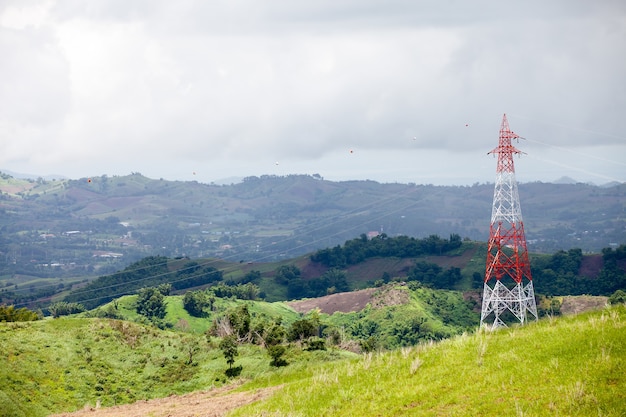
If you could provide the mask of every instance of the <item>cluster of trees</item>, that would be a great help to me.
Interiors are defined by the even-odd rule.
[[[57,318],[61,316],[73,314],[83,312],[85,311],[85,307],[81,304],[77,303],[69,303],[64,301],[60,301],[52,304],[47,308],[48,312],[55,318]]]
[[[532,265],[533,281],[536,292],[547,296],[564,295],[580,295],[584,294],[609,296],[619,289],[626,289],[626,245],[622,245],[615,249],[608,248],[602,249],[602,267],[597,277],[589,277],[580,275],[581,265],[583,261],[583,255],[581,249],[571,249],[567,251],[558,251],[551,256],[533,259]]]
[[[349,291],[349,286],[345,272],[337,268],[333,268],[325,272],[322,276],[306,280],[302,279],[300,269],[294,265],[281,265],[275,272],[274,278],[276,283],[287,286],[287,295],[288,299],[308,298],[318,297],[339,292]]]
[[[43,318],[43,314],[30,310],[26,308],[16,308],[12,305],[8,306],[0,305],[0,323],[5,322],[15,322],[30,321],[39,320]]]
[[[175,291],[220,281],[224,278],[222,272],[211,266],[203,266],[195,262],[189,262],[176,271],[170,271],[168,266],[169,258],[161,256],[150,256],[132,264],[120,272],[95,279],[85,287],[72,291],[63,301],[81,303],[86,309],[92,309],[124,294],[131,294],[143,288],[157,286],[168,282]]]
[[[309,259],[329,267],[341,268],[359,263],[374,257],[395,257],[402,258],[426,255],[440,255],[460,247],[462,243],[461,237],[457,234],[451,234],[449,239],[443,239],[436,235],[431,235],[423,239],[418,239],[406,236],[390,237],[383,233],[371,239],[367,238],[366,234],[361,234],[359,238],[346,241],[343,247],[339,245],[317,251]]]
[[[412,281],[407,284],[407,290],[411,291],[412,296],[431,306],[433,314],[429,314],[410,305],[402,306],[391,306],[373,315],[367,309],[351,314],[343,330],[348,339],[356,340],[363,351],[371,351],[379,348],[390,349],[407,346],[412,346],[418,343],[431,340],[440,340],[470,329],[475,328],[479,316],[472,301],[464,299],[461,293],[454,291],[439,291],[428,288],[416,281]],[[330,327],[324,329],[324,334],[331,336],[337,329]]]
[[[36,300],[39,300],[43,298],[49,298],[63,289],[63,284],[58,285],[60,286],[49,285],[41,287],[30,286],[27,288],[24,286],[20,286],[13,284],[11,288],[4,288],[0,289],[0,302],[11,303],[19,305],[25,305]],[[49,275],[41,274],[44,277],[54,276],[54,272]],[[11,285],[7,282],[7,286]],[[38,276],[36,275],[31,275],[32,276]]]
[[[219,298],[234,298],[244,300],[255,300],[259,298],[260,294],[260,289],[256,284],[249,282],[248,283],[230,284],[220,283],[210,288],[209,291]]]
[[[455,285],[462,279],[461,270],[455,267],[451,267],[446,270],[436,264],[424,261],[418,261],[409,272],[407,276],[407,281],[418,281],[433,288],[442,289],[454,289]]]
[[[229,366],[225,372],[227,376],[232,377],[237,375],[241,372],[242,366],[233,367],[238,351],[238,346],[245,344],[255,344],[266,348],[270,361],[270,365],[276,367],[285,366],[289,363],[283,358],[288,348],[284,345],[288,342],[296,342],[301,343],[309,350],[326,350],[325,341],[319,337],[321,330],[319,316],[314,314],[307,318],[303,318],[294,322],[288,326],[283,325],[281,317],[271,317],[264,314],[250,313],[247,304],[241,304],[230,308],[215,317],[211,327],[207,333],[207,337],[217,337],[221,338],[219,346]]]

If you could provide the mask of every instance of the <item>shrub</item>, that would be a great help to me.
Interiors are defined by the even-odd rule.
[[[308,341],[306,350],[308,351],[321,350],[326,350],[325,341],[324,339],[318,338],[313,338]]]
[[[626,303],[626,291],[622,290],[617,290],[610,296],[608,300],[610,304],[614,305],[622,303]]]
[[[48,310],[53,317],[57,318],[61,316],[78,313],[85,311],[85,307],[81,304],[72,302],[66,302],[62,301],[51,304],[48,308]]]
[[[39,320],[42,318],[39,314],[24,307],[22,308],[16,309],[12,306],[0,306],[0,322],[7,322],[30,321]]]

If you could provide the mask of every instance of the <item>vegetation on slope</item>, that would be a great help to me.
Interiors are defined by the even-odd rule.
[[[218,345],[218,339],[208,340],[203,334],[165,330],[121,320],[72,318],[60,318],[24,323],[0,323],[0,348],[3,353],[0,364],[0,415],[32,417],[47,415],[54,412],[78,410],[87,405],[109,406],[219,386],[228,382],[225,372],[228,366]],[[238,347],[237,363],[240,367],[240,378],[249,379],[272,374],[273,370],[267,353],[257,345],[247,344]],[[300,362],[337,360],[350,354],[340,350],[311,352],[293,348],[286,351],[285,358],[296,368]]]
[[[447,413],[470,394],[467,381],[481,380],[478,390],[494,385],[513,390],[521,410],[539,414],[535,407],[568,414],[565,405],[546,403],[547,388],[533,388],[535,402],[529,402],[526,387],[536,380],[558,383],[564,393],[573,388],[607,415],[618,415],[597,385],[608,384],[603,390],[611,394],[625,387],[620,371],[626,354],[624,324],[626,317],[623,306],[581,319],[550,319],[521,328],[459,336],[432,348],[432,341],[475,329],[477,318],[458,292],[434,290],[412,282],[405,286],[391,285],[379,289],[381,293],[364,311],[329,315],[313,312],[303,317],[285,304],[215,298],[199,318],[189,315],[184,306],[184,296],[165,296],[166,314],[160,323],[171,330],[158,330],[138,308],[138,296],[125,296],[80,317],[115,313],[126,320],[70,317],[29,322],[0,323],[0,348],[4,354],[0,368],[0,410],[11,416],[37,416],[99,404],[106,406],[218,386],[227,383],[229,375],[256,381],[251,387],[286,384],[288,396],[306,387],[312,399],[294,397],[307,411],[301,415],[368,415],[365,411],[391,407],[380,415],[400,415],[418,404]],[[325,367],[324,361],[346,358],[347,352],[336,347],[354,347],[356,341],[366,353],[364,360]],[[367,409],[352,409],[343,401],[368,403]],[[278,397],[267,404],[286,412]],[[393,352],[371,354],[381,348],[400,348]],[[232,343],[227,357],[222,341],[229,339]],[[475,397],[469,403],[488,413],[485,405],[478,406]],[[397,381],[410,381],[412,390]],[[562,381],[558,372],[570,372]],[[574,368],[583,368],[584,376],[580,375]],[[518,375],[527,367],[530,373]]]
[[[287,375],[275,375],[251,382],[244,389],[284,384],[283,388],[264,401],[238,409],[229,416],[289,415],[308,416],[430,416],[443,415],[474,416],[485,415],[584,416],[588,415],[623,416],[626,412],[626,309],[623,305],[606,310],[555,319],[548,319],[522,327],[509,328],[493,332],[480,331],[460,336],[435,344],[426,344],[383,353],[367,354],[361,358],[323,367],[314,371],[296,371]]]
[[[28,280],[22,275],[15,275],[10,283],[0,280],[0,302],[33,308],[45,308],[48,304],[59,300],[82,304],[84,308],[90,309],[126,294],[132,294],[145,287],[169,283],[175,292],[222,283],[230,286],[251,283],[258,287],[258,296],[269,301],[317,297],[338,292],[377,286],[392,281],[417,281],[435,288],[467,291],[481,288],[484,270],[485,245],[477,242],[461,241],[459,235],[453,234],[448,240],[432,235],[422,239],[405,236],[389,237],[383,234],[369,239],[364,235],[331,248],[322,249],[309,255],[277,262],[231,262],[216,258],[189,259],[181,256],[173,259],[162,256],[148,256],[118,272],[101,276],[88,283],[63,281],[57,285],[40,278]],[[601,255],[584,255],[580,249],[557,252],[551,255],[532,254],[531,261],[536,293],[549,296],[590,294],[607,296],[619,289],[626,289],[626,244],[613,248],[604,248]],[[39,299],[38,303],[29,304],[26,300]]]
[[[218,297],[211,293],[209,303],[191,316],[185,305],[186,295],[144,298],[142,294],[122,297],[98,308],[72,317],[0,324],[0,349],[6,353],[5,362],[0,364],[0,406],[16,415],[43,415],[49,412],[76,409],[88,404],[110,405],[202,389],[225,383],[227,375],[254,378],[262,374],[270,375],[279,366],[298,367],[301,361],[338,359],[348,354],[345,349],[364,351],[413,345],[422,341],[445,338],[472,327],[479,319],[459,293],[434,291],[414,283],[410,286],[392,285],[381,288],[376,302],[359,312],[328,315],[314,311],[302,316],[286,304]],[[227,374],[220,342],[229,338],[239,351],[235,365],[232,355]],[[148,314],[148,302],[159,314]]]
[[[214,259],[195,260],[166,258],[161,256],[145,258],[114,274],[100,277],[83,287],[74,290],[63,300],[81,304],[89,310],[124,294],[131,294],[145,287],[168,283],[177,291],[223,283],[230,286],[252,283],[258,287],[258,296],[269,301],[318,297],[329,294],[380,285],[393,281],[416,281],[437,289],[469,290],[481,288],[484,270],[482,245],[472,242],[461,242],[459,235],[451,235],[449,240],[434,235],[421,239],[400,236],[392,238],[382,235],[369,239],[363,235],[358,238],[346,241],[344,245],[317,251],[309,256],[281,262],[261,264],[227,263]],[[605,247],[597,266],[591,271],[582,267],[585,258],[580,248],[533,257],[533,273],[536,293],[549,296],[590,294],[607,296],[619,289],[626,289],[626,244],[613,249]]]

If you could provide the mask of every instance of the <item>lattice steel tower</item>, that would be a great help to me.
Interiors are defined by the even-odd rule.
[[[514,166],[513,155],[523,153],[512,145],[511,141],[520,137],[510,130],[506,116],[504,114],[500,130],[498,147],[491,151],[490,154],[497,154],[497,168],[485,274],[481,316],[481,326],[488,326],[492,328],[506,326],[505,321],[516,318],[522,325],[528,320],[528,313],[537,320],[537,312],[520,204]]]

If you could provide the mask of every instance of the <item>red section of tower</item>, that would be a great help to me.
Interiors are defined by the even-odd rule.
[[[504,113],[499,135],[499,143],[498,147],[488,153],[491,154],[498,154],[497,174],[505,172],[514,173],[514,169],[513,154],[521,154],[522,152],[515,148],[512,144],[512,139],[519,139],[519,136],[510,130],[506,115]]]
[[[523,153],[512,145],[512,140],[520,137],[510,130],[506,116],[504,114],[500,130],[498,147],[488,153],[498,155],[495,186],[487,254],[481,320],[481,325],[493,320],[491,327],[505,326],[502,315],[508,310],[523,324],[526,320],[527,313],[537,316],[532,279],[516,180],[513,155]]]
[[[512,139],[519,139],[518,135],[511,131],[505,113],[501,124],[498,147],[488,153],[498,155],[496,172],[497,176],[490,228],[490,236],[488,245],[487,266],[484,280],[486,282],[493,278],[498,280],[508,275],[517,283],[521,283],[524,278],[532,280],[523,223],[516,182],[513,155],[523,153],[512,145]]]

